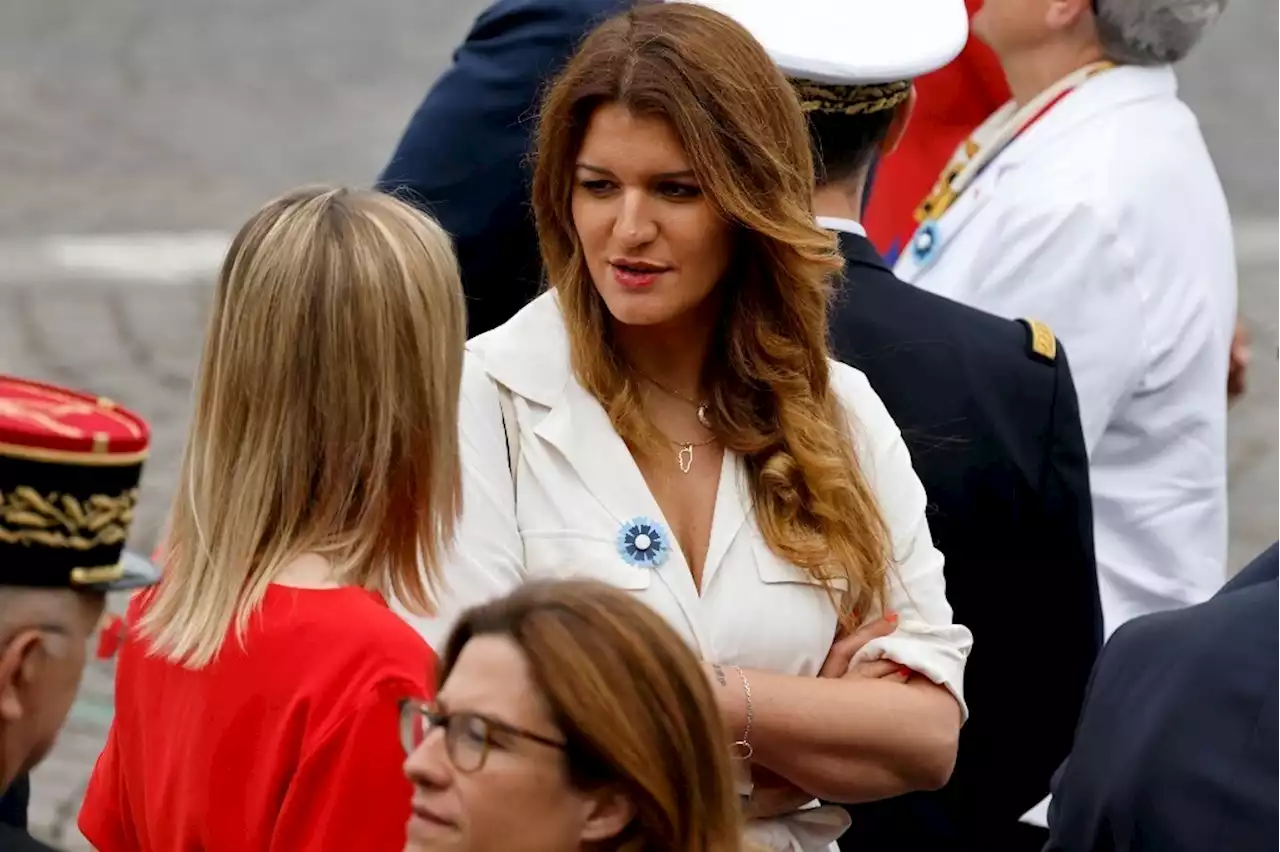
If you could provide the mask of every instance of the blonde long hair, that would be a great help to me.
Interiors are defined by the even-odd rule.
[[[571,344],[574,369],[579,381],[602,402],[621,436],[643,447],[655,440],[640,403],[639,388],[614,347],[607,309],[593,284],[573,222],[571,203],[576,161],[591,114],[604,103],[622,104],[635,114],[661,116],[673,125],[711,202],[737,230],[736,260],[720,286],[729,289],[705,375],[716,431],[725,446],[743,455],[750,476],[758,525],[772,550],[825,584],[835,597],[832,577],[848,579],[850,594],[839,601],[843,616],[882,603],[891,553],[888,534],[874,495],[859,468],[845,411],[830,383],[827,332],[831,279],[843,266],[834,236],[817,226],[812,207],[814,175],[806,122],[792,87],[749,33],[726,16],[693,4],[642,5],[607,21],[591,33],[546,95],[539,124],[533,203],[549,284],[557,290]]]
[[[235,238],[222,268],[207,331],[191,423],[167,539],[164,577],[139,626],[155,652],[195,669],[215,658],[233,623],[242,642],[249,617],[282,567],[308,552],[330,559],[338,582],[394,594],[412,610],[430,613],[428,586],[437,571],[441,550],[450,541],[461,504],[457,421],[465,332],[465,310],[458,270],[448,237],[435,222],[389,195],[335,188],[305,188],[272,201],[249,220]]]
[[[755,852],[743,839],[743,823],[723,726],[710,683],[695,655],[663,618],[629,593],[593,580],[529,582],[507,596],[464,612],[447,642],[436,674],[442,687],[468,642],[480,636],[508,636],[524,653],[532,680],[565,739],[569,782],[580,791],[612,786],[627,797],[635,809],[635,817],[619,836],[596,844],[604,852]]]

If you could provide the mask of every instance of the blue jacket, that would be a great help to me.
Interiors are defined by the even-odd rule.
[[[1278,801],[1278,652],[1278,548],[1274,544],[1206,603],[1183,609],[1141,617],[1119,628],[1105,646],[1095,670],[1071,755],[1056,776],[1051,807],[1049,852],[1273,852],[1277,849]]]
[[[579,41],[596,23],[630,6],[630,0],[502,0],[489,6],[477,19],[463,44],[455,52],[452,66],[435,83],[416,112],[377,184],[428,210],[454,238],[467,300],[469,335],[473,336],[505,322],[537,292],[541,282],[541,260],[529,205],[530,158],[540,96],[547,82],[567,63]]]

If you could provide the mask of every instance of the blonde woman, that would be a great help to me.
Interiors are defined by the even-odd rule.
[[[425,612],[424,577],[434,572],[439,548],[450,538],[459,506],[457,410],[465,320],[460,285],[448,238],[433,222],[388,195],[338,189],[306,189],[273,201],[252,218],[237,235],[220,275],[203,355],[194,414],[167,537],[166,575],[154,592],[133,601],[118,664],[115,721],[89,786],[78,824],[98,852],[398,850],[403,847],[409,789],[398,768],[404,757],[396,733],[399,701],[430,696],[434,658],[426,644],[385,605],[390,595]]]
[[[436,702],[409,701],[403,706],[402,733],[409,756],[404,769],[414,786],[407,852],[744,852],[741,815],[712,690],[691,650],[661,617],[629,593],[592,580],[526,584],[508,596],[465,613],[442,651]]]
[[[802,808],[808,799],[865,802],[945,784],[956,759],[970,631],[952,621],[942,567],[925,519],[926,497],[898,428],[862,373],[829,359],[826,313],[833,275],[842,268],[835,238],[814,222],[814,172],[805,118],[792,88],[758,42],[726,16],[687,2],[637,6],[590,33],[546,97],[540,121],[532,202],[551,288],[507,323],[469,342],[461,406],[466,510],[438,618],[417,623],[431,643],[442,641],[460,610],[536,578],[588,575],[628,590],[666,618],[706,663],[745,794],[753,796],[751,838],[774,850],[829,850],[849,819],[840,808]],[[893,628],[852,655],[843,635],[883,617]],[[764,807],[761,792],[793,787],[793,797]],[[881,677],[862,677],[862,663],[874,663]]]

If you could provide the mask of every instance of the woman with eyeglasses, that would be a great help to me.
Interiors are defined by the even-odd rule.
[[[463,615],[446,644],[437,669],[439,686],[435,704],[407,700],[401,707],[401,732],[408,755],[404,770],[414,786],[406,852],[574,852],[581,850],[644,852],[743,852],[742,828],[729,760],[712,691],[695,656],[666,622],[632,595],[595,581],[536,582]]]

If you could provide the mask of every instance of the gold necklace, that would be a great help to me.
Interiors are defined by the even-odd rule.
[[[699,442],[682,442],[672,439],[664,434],[668,441],[678,448],[677,461],[683,474],[688,474],[692,466],[695,448],[705,446],[717,440],[717,436],[713,435]]]
[[[689,404],[695,408],[698,421],[704,428],[711,429],[712,425],[710,420],[708,402],[700,402],[685,394],[660,382],[643,372],[636,370],[637,374],[651,384],[668,394]]]

